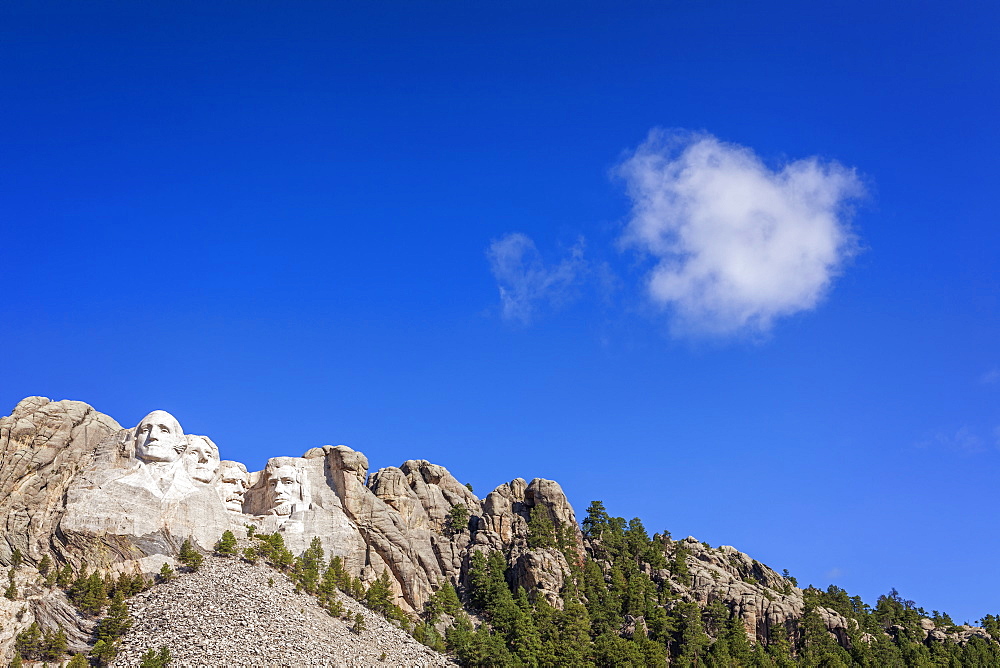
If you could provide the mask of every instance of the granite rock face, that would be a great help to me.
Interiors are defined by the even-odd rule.
[[[248,524],[261,533],[281,533],[287,548],[298,556],[317,537],[328,555],[340,555],[349,573],[367,583],[388,572],[396,603],[406,612],[420,612],[433,592],[447,582],[465,590],[474,552],[500,552],[507,562],[510,581],[562,608],[561,590],[592,548],[583,538],[574,512],[558,482],[539,478],[511,480],[479,499],[443,467],[419,459],[370,471],[367,456],[344,445],[313,447],[299,457],[275,457],[260,471],[250,471],[240,462],[221,458],[218,446],[207,436],[185,434],[179,420],[162,411],[153,411],[134,427],[128,429],[83,403],[28,397],[0,422],[0,565],[9,566],[15,549],[23,555],[28,573],[47,555],[57,564],[83,564],[112,573],[157,572],[164,563],[174,565],[179,546],[186,538],[207,553],[226,529],[242,537]],[[682,578],[647,566],[647,574],[681,600],[707,604],[719,600],[739,615],[750,637],[765,640],[775,625],[789,625],[803,615],[803,592],[772,570],[728,545],[713,549],[689,537],[676,543],[683,547],[688,574]],[[20,601],[0,600],[0,613],[8,620],[0,631],[0,659],[9,658],[13,636],[33,621],[69,630],[71,646],[82,648],[92,623],[79,617],[60,592],[33,586],[28,578]],[[562,548],[540,547],[528,539],[530,522],[546,519],[557,533]],[[847,620],[833,610],[818,610],[828,629],[842,644],[848,643]],[[984,633],[980,628],[941,630],[930,625],[926,634],[960,641]],[[623,633],[633,633],[646,622],[637,617]],[[122,666],[136,658],[125,653]],[[318,657],[311,648],[302,657]]]
[[[8,564],[15,548],[36,565],[46,553],[58,563],[83,564],[112,572],[156,572],[165,563],[173,565],[180,545],[186,539],[208,552],[226,529],[240,534],[248,524],[261,533],[279,532],[290,551],[298,555],[318,536],[328,554],[341,556],[351,574],[368,583],[388,571],[398,605],[408,612],[419,612],[432,593],[446,581],[459,586],[466,581],[470,550],[503,550],[518,580],[556,601],[567,564],[559,552],[533,554],[527,547],[527,520],[534,505],[542,505],[554,521],[572,528],[582,556],[582,542],[570,505],[556,482],[537,479],[528,484],[520,478],[497,488],[484,503],[444,468],[424,460],[411,460],[370,473],[366,456],[344,445],[310,448],[300,457],[272,457],[262,471],[248,471],[240,462],[221,459],[218,446],[207,436],[186,434],[177,418],[163,411],[153,411],[130,429],[83,403],[32,397],[20,402],[11,416],[0,419],[0,521],[5,526],[0,544],[0,564]],[[467,509],[468,526],[454,528],[448,518],[459,504]]]
[[[95,411],[89,405],[75,401],[51,401],[41,397],[30,397],[19,402],[11,415],[0,419],[0,525],[2,532],[0,539],[0,563],[9,564],[13,550],[18,549],[27,559],[38,560],[53,549],[53,537],[65,511],[64,494],[81,472],[94,469],[99,446],[108,437],[120,431],[122,427],[111,418]]]

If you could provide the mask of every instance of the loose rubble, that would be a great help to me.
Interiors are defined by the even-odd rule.
[[[144,652],[166,646],[173,657],[172,666],[456,666],[449,658],[422,645],[403,630],[343,594],[344,618],[333,618],[311,596],[297,592],[287,577],[264,565],[251,565],[235,558],[208,557],[197,573],[181,573],[173,580],[154,587],[131,598],[129,604],[135,623],[122,639],[120,652],[112,666],[139,666]],[[351,629],[357,612],[363,615],[366,629],[357,634]]]

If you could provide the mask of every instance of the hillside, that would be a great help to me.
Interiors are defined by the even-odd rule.
[[[185,434],[176,418],[157,410],[129,429],[83,403],[31,397],[19,403],[11,416],[0,419],[0,562],[10,569],[10,596],[0,601],[0,653],[9,661],[17,651],[32,657],[59,650],[58,632],[72,651],[87,651],[101,637],[118,649],[95,657],[94,661],[137,666],[145,650],[167,647],[177,665],[376,665],[382,658],[392,665],[445,665],[449,660],[416,640],[466,665],[950,665],[998,665],[1000,658],[996,617],[984,616],[984,627],[958,626],[943,613],[930,614],[891,591],[871,607],[839,589],[806,589],[731,546],[712,547],[692,537],[676,540],[665,532],[649,536],[639,519],[612,518],[598,501],[591,504],[581,522],[556,481],[540,479],[504,482],[481,499],[440,466],[419,459],[369,472],[367,457],[343,445],[309,448],[302,457],[274,457],[261,472],[222,459],[210,437]],[[185,567],[194,554],[209,555],[226,534],[239,543],[235,555],[209,558],[202,567],[147,589],[157,573]],[[135,623],[109,634],[112,611],[128,604]],[[366,629],[351,630],[358,613]]]

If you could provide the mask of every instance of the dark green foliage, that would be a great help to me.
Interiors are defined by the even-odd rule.
[[[157,652],[151,648],[147,650],[141,658],[140,668],[166,668],[172,659],[169,649],[162,645]]]
[[[445,533],[449,536],[453,536],[461,533],[467,530],[469,525],[470,513],[465,504],[460,503],[451,507],[445,522]]]
[[[594,660],[598,665],[605,666],[642,665],[642,655],[637,644],[616,634],[606,633],[597,637],[594,641]]]
[[[160,582],[165,582],[169,581],[175,577],[174,569],[167,563],[165,561],[160,570],[158,575]]]
[[[15,569],[19,568],[23,561],[23,555],[19,549],[15,549],[12,554],[11,561],[11,568]]]
[[[672,558],[668,565],[669,569],[675,578],[683,584],[690,584],[690,575],[687,563],[688,551],[682,542],[676,542],[674,548]]]
[[[318,586],[318,596],[321,603],[336,600],[338,590],[342,591],[346,593],[350,591],[351,581],[351,577],[344,568],[342,560],[340,556],[333,556],[323,574],[322,578]]]
[[[214,549],[215,553],[220,556],[234,556],[238,553],[237,546],[237,541],[234,534],[230,530],[226,530],[222,535],[219,541],[215,544]]]
[[[435,592],[425,604],[424,613],[424,619],[430,624],[435,624],[443,613],[453,617],[457,615],[459,610],[461,610],[461,604],[455,589],[451,584],[446,582]]]
[[[324,562],[324,551],[320,537],[313,537],[309,547],[304,552],[301,558],[296,561],[294,572],[296,584],[310,595],[316,593],[320,580]]]
[[[189,539],[186,539],[181,546],[178,556],[178,561],[185,566],[192,572],[197,572],[201,566],[204,558],[201,553],[196,550]]]
[[[73,655],[73,656],[67,664],[65,668],[88,668],[90,664],[85,655],[80,653],[78,653]]]
[[[369,608],[383,616],[388,616],[393,606],[392,599],[392,591],[389,576],[387,571],[383,571],[380,575],[368,590],[365,596],[365,603]]]
[[[417,641],[439,652],[446,652],[447,648],[445,640],[438,632],[431,623],[423,622],[416,625],[412,634]]]
[[[118,650],[115,643],[102,640],[98,640],[92,648],[89,655],[95,661],[98,666],[106,666],[117,656]]]
[[[533,549],[540,548],[548,548],[555,547],[557,543],[556,530],[551,517],[547,508],[541,505],[537,505],[531,508],[528,524],[528,546]]]
[[[121,592],[124,597],[128,598],[149,588],[150,584],[143,575],[138,573],[131,575],[126,573],[119,576],[118,580],[106,585],[107,595],[112,599],[116,593]]]
[[[118,655],[117,642],[127,631],[133,623],[122,591],[117,591],[114,596],[106,616],[99,621],[95,628],[95,635],[97,640],[91,651],[90,655],[99,666],[107,665]]]
[[[56,582],[57,586],[67,590],[72,584],[74,580],[74,572],[72,567],[70,564],[66,564],[59,572]]]
[[[366,629],[364,618],[361,613],[356,613],[354,618],[354,622],[352,628],[354,632],[359,634]]]
[[[15,571],[12,567],[8,572],[8,579],[9,581],[4,593],[5,598],[12,600],[16,599],[17,595],[17,589],[15,581]]]
[[[473,487],[471,483],[465,483],[465,487],[471,492],[469,493],[474,493],[474,491]]]
[[[496,609],[506,600],[511,598],[511,594],[506,583],[504,576],[507,565],[502,553],[496,551],[490,552],[488,556],[481,551],[477,551],[472,554],[469,572],[469,579],[471,587],[470,598],[473,604],[488,613]]]
[[[66,635],[61,627],[57,631],[47,630],[43,631],[35,621],[29,627],[17,635],[15,639],[15,651],[20,658],[35,661],[58,661],[65,655],[68,643]]]
[[[48,630],[43,633],[41,657],[42,661],[59,661],[66,654],[68,646],[68,641],[64,630],[61,628],[54,632]]]
[[[84,564],[78,576],[73,582],[67,593],[68,597],[83,614],[90,616],[95,616],[99,615],[107,603],[108,598],[105,580],[96,571],[88,575],[86,563]]]
[[[16,636],[15,643],[15,650],[19,656],[31,660],[35,660],[39,658],[43,647],[43,634],[37,622],[33,622],[30,626]]]
[[[1000,615],[996,616],[991,614],[987,614],[978,622],[989,634],[996,641],[1000,642]]]
[[[262,557],[271,565],[279,570],[285,571],[290,569],[293,565],[295,561],[294,555],[285,547],[283,537],[278,532],[271,534],[256,534],[255,537],[260,542],[256,550],[258,554]]]
[[[255,535],[257,528],[255,525],[248,523],[244,525],[247,531],[247,539],[253,539]]]
[[[44,554],[37,567],[39,573],[43,576],[47,576],[52,568],[52,561],[48,554]]]
[[[354,599],[359,601],[364,600],[366,592],[364,585],[358,577],[352,577],[350,581],[350,586],[347,593]]]
[[[109,643],[114,643],[126,633],[133,623],[127,605],[121,592],[116,592],[109,608],[106,616],[100,620],[95,628],[96,637]]]
[[[19,654],[15,654],[15,655],[8,665],[11,668],[23,668],[23,660]]]

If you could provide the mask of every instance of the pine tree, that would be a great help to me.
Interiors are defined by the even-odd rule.
[[[19,568],[23,561],[23,555],[19,549],[15,549],[12,554],[11,561],[11,568],[15,569]]]
[[[43,649],[43,634],[37,622],[32,622],[29,627],[17,635],[15,641],[15,650],[18,655],[25,659],[34,660],[39,658]]]
[[[161,582],[167,582],[175,577],[175,573],[173,569],[168,563],[164,562],[159,572],[158,577]]]
[[[4,593],[5,598],[12,600],[16,599],[17,595],[17,589],[15,579],[15,571],[12,567],[8,572],[9,583]]]
[[[203,556],[193,546],[190,540],[186,538],[181,547],[178,557],[178,561],[186,566],[192,572],[197,572],[203,562]]]
[[[465,656],[469,650],[472,639],[473,631],[471,623],[464,617],[459,617],[451,627],[446,630],[445,637],[447,650],[459,657]]]
[[[383,571],[371,586],[365,595],[365,603],[369,608],[383,616],[388,616],[393,608],[391,584],[388,571]]]
[[[535,505],[530,512],[528,524],[528,546],[533,549],[540,548],[548,548],[555,547],[556,543],[556,531],[551,517],[547,508],[541,505]]]
[[[141,658],[140,668],[166,668],[172,659],[169,649],[162,645],[157,652],[150,647]]]
[[[89,662],[84,654],[78,653],[73,655],[73,656],[67,664],[65,668],[89,668]]]
[[[590,638],[590,620],[586,608],[577,601],[567,602],[557,621],[559,641],[556,648],[557,665],[577,666],[588,662],[592,644]]]
[[[92,648],[89,655],[95,660],[98,666],[106,666],[117,656],[118,650],[114,642],[102,640],[98,640]]]
[[[67,589],[72,586],[74,573],[72,566],[70,564],[66,564],[59,572],[56,583],[60,588]]]
[[[214,550],[217,555],[226,557],[237,555],[237,541],[234,534],[229,530],[225,530],[220,539],[214,546]]]
[[[57,632],[46,631],[43,635],[40,653],[40,658],[45,661],[55,661],[61,659],[66,652],[68,647],[68,642],[65,631],[60,627]]]
[[[298,564],[297,577],[298,584],[308,593],[312,594],[316,591],[319,584],[321,568],[323,564],[324,552],[321,541],[319,537],[314,537],[311,542],[309,547],[304,552]]]
[[[452,536],[459,534],[468,530],[469,525],[470,513],[465,504],[460,503],[451,507],[445,522],[445,535]]]
[[[107,614],[103,619],[99,621],[95,629],[95,634],[99,640],[103,640],[109,643],[113,643],[123,636],[131,626],[133,622],[126,603],[121,592],[116,592]]]
[[[366,627],[364,618],[361,613],[356,613],[354,619],[354,623],[352,629],[356,634],[360,634]]]
[[[533,618],[531,605],[524,590],[519,588],[515,606],[515,614],[507,640],[510,651],[516,656],[520,663],[526,666],[534,666],[539,665],[539,657],[542,647],[541,638]]]
[[[52,562],[48,554],[45,554],[39,563],[37,567],[38,571],[43,577],[48,575],[52,565]]]

